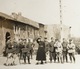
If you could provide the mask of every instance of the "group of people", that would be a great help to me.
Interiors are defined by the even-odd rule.
[[[30,39],[29,38],[27,43],[26,40],[27,39],[20,39],[18,40],[20,41],[16,42],[15,38],[12,42],[11,39],[9,39],[6,44],[5,51],[4,55],[5,53],[7,58],[6,63],[3,64],[9,66],[11,65],[15,65],[15,61],[16,57],[19,57],[19,62],[21,65],[21,60],[24,60],[24,63],[26,63],[26,56],[28,60],[28,64],[30,64],[30,57],[32,60],[33,56],[32,58],[33,48],[34,44],[32,43]]]
[[[37,63],[35,64],[39,64],[39,60],[41,65],[42,64],[45,63],[43,62],[47,63],[47,55],[49,52],[49,59],[51,64],[54,59],[54,63],[58,62],[59,64],[61,62],[62,63],[66,62],[64,61],[69,62],[68,59],[68,55],[70,58],[71,63],[73,60],[75,63],[75,44],[74,44],[72,39],[68,39],[70,40],[68,42],[64,37],[62,42],[58,39],[53,39],[55,38],[51,37],[51,41],[49,43],[48,40],[45,36],[44,40],[43,41],[42,37],[38,37],[40,38],[37,38],[36,42],[38,46],[37,52],[36,53],[36,57]],[[28,64],[32,64],[31,63],[30,59],[33,59],[32,55],[33,55],[35,45],[36,45],[33,41],[32,43],[30,39],[29,38],[27,43],[25,38],[23,41],[23,39],[19,39],[19,42],[14,41],[16,40],[11,41],[10,38],[6,43],[5,53],[8,54],[6,56],[7,58],[6,63],[3,65],[15,65],[15,60],[17,55],[19,58],[19,59],[20,64],[22,59],[23,59],[25,64],[26,62],[26,58],[27,56]]]
[[[55,39],[55,41],[52,36],[51,41],[52,42],[48,42],[46,37],[45,39],[44,37],[44,41],[42,41],[42,38],[38,38],[37,43],[38,41],[39,46],[37,51],[37,55],[36,60],[41,61],[41,63],[42,65],[44,60],[46,64],[47,62],[47,57],[46,59],[47,53],[48,52],[49,52],[49,56],[50,58],[49,57],[51,64],[53,59],[55,64],[57,61],[58,63],[62,63],[66,62],[64,61],[69,62],[68,59],[68,54],[69,56],[71,64],[73,60],[75,63],[75,44],[74,44],[72,39],[69,39],[68,43],[67,41],[64,37],[62,43],[59,39]],[[38,61],[37,64],[39,64]]]

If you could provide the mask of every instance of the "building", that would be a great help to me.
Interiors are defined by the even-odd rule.
[[[21,13],[17,14],[16,13],[12,13],[12,16],[7,15],[1,12],[0,13],[0,55],[2,53],[6,45],[7,40],[11,38],[12,41],[15,37],[16,41],[17,41],[17,40],[22,38],[23,39],[28,39],[29,38],[34,39],[38,37],[39,35],[39,24],[36,22],[22,16]]]
[[[53,37],[55,38],[53,39],[61,39],[62,40],[64,38],[69,39],[70,37],[70,33],[71,35],[70,31],[70,27],[65,25],[55,24],[51,25],[47,25],[47,36],[50,42],[50,38]]]
[[[41,23],[39,23],[39,37],[40,35],[43,39],[45,36],[45,25]]]

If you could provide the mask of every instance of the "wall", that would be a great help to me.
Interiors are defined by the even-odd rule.
[[[33,39],[37,37],[39,35],[39,31],[38,33],[39,29],[36,28],[26,24],[20,22],[14,21],[9,20],[4,18],[0,18],[0,55],[2,53],[6,45],[6,34],[7,32],[10,33],[11,39],[12,41],[15,37],[17,41],[19,39],[21,38],[24,39],[30,38]],[[40,32],[43,31],[43,26],[40,30]]]
[[[39,24],[39,36],[42,36],[42,38],[46,37],[43,35],[45,35],[44,30],[44,25],[43,24]]]
[[[14,38],[13,25],[12,21],[1,18],[0,19],[0,47],[1,45],[0,50],[0,55],[4,49],[6,45],[6,33],[9,32],[12,40]]]

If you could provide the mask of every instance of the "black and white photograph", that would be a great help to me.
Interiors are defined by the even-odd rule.
[[[0,0],[0,69],[80,69],[80,0]]]

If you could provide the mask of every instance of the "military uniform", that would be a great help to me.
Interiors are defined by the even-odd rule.
[[[75,63],[75,46],[72,42],[71,45],[69,42],[68,47],[68,51],[70,59],[71,63],[72,61],[72,57]]]
[[[51,41],[49,44],[49,52],[50,60],[52,63],[52,57],[54,60],[54,41]]]
[[[30,48],[30,52],[31,58],[32,60],[33,50],[33,43],[32,42],[28,42],[27,46]]]
[[[27,44],[25,44],[24,48],[22,48],[23,57],[24,61],[25,64],[26,62],[26,56],[28,59],[28,64],[30,64],[30,53],[31,47]]]
[[[13,65],[15,65],[15,61],[18,53],[19,53],[19,50],[18,43],[15,41],[14,40],[12,46],[14,47],[12,48],[13,52],[12,57],[13,55]]]
[[[63,48],[62,47],[61,42],[56,42],[54,46],[57,47],[56,52],[57,55],[56,56],[58,60],[58,62],[61,62],[62,64],[62,52]]]
[[[66,58],[66,62],[68,62],[67,55],[68,54],[67,45],[69,43],[65,42],[62,42],[63,52],[63,63]]]
[[[48,52],[49,50],[49,42],[48,41],[44,41],[45,47],[45,52]]]
[[[20,61],[23,57],[22,50],[24,47],[22,40],[21,42],[19,42],[18,46],[19,44],[18,48],[19,47],[20,59],[19,57]]]
[[[6,50],[7,56],[6,65],[12,65],[12,61],[11,58],[12,60],[12,55],[13,51],[12,48],[12,44],[10,40],[8,40],[6,44]]]

